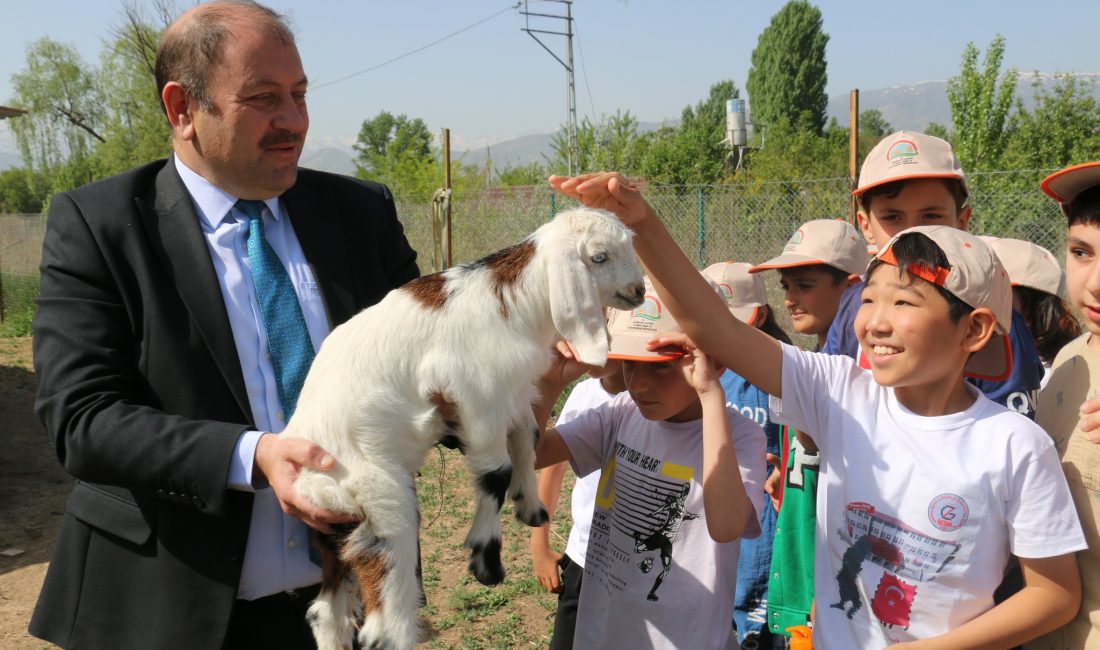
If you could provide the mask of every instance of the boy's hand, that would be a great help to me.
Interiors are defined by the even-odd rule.
[[[774,509],[777,513],[780,507],[780,503],[778,498],[780,481],[782,476],[779,466],[780,459],[774,454],[768,452],[766,456],[768,462],[773,468],[769,476],[765,481],[764,486],[764,491],[768,494]]]
[[[560,562],[563,555],[546,546],[532,544],[532,562],[535,574],[541,586],[551,593],[557,593],[561,591]]]
[[[721,394],[723,390],[718,378],[719,374],[714,363],[703,351],[697,348],[686,348],[688,356],[692,359],[690,369],[687,373],[689,382],[700,396],[716,391]]]
[[[563,388],[587,372],[594,367],[579,361],[577,352],[571,343],[563,339],[558,339],[554,344],[552,364],[540,380],[542,384],[559,388]]]
[[[1100,396],[1092,396],[1081,405],[1080,410],[1081,415],[1080,428],[1087,436],[1090,441],[1096,444],[1100,444]]]
[[[548,180],[553,189],[579,201],[586,206],[608,210],[616,215],[625,224],[632,227],[651,217],[655,217],[654,211],[644,199],[638,189],[627,181],[619,172],[598,172],[573,177],[553,175]]]

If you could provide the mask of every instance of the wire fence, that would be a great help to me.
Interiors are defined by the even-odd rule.
[[[850,204],[848,177],[701,186],[645,186],[644,193],[680,246],[699,267],[726,260],[756,263],[778,254],[799,224],[815,218],[847,218]],[[553,193],[548,186],[492,188],[473,195],[452,196],[452,262],[470,262],[522,239],[559,211],[575,206],[573,201]],[[1052,170],[1021,170],[972,174],[968,179],[973,209],[971,232],[1029,240],[1063,256],[1066,225],[1057,205],[1038,190],[1040,180]],[[28,332],[38,285],[38,266],[45,221],[41,215],[0,215],[0,303],[3,307],[0,334]],[[434,227],[431,200],[414,202],[398,198],[397,210],[411,244],[419,253],[422,273],[439,269],[438,228]],[[783,327],[790,332],[776,273],[768,273],[768,293]]]

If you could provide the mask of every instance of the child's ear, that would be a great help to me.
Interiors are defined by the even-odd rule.
[[[748,324],[757,329],[760,329],[766,321],[770,307],[767,305],[762,305],[756,309],[752,320]]]
[[[970,205],[966,205],[963,209],[958,212],[957,219],[958,228],[961,230],[967,230],[969,221],[972,214],[972,208]]]
[[[870,224],[870,215],[862,209],[857,210],[857,218],[858,226],[865,240],[870,244],[878,244],[874,240]]]
[[[846,286],[851,286],[861,281],[861,275],[854,274],[849,276],[846,282]]]
[[[963,342],[964,349],[971,353],[981,350],[995,333],[996,325],[996,319],[992,311],[984,306],[976,309],[967,316],[968,322],[967,330]]]

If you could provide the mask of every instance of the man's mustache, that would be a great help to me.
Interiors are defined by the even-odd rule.
[[[280,131],[268,135],[263,138],[260,143],[260,147],[268,147],[286,144],[299,144],[302,140],[302,134],[289,131]]]

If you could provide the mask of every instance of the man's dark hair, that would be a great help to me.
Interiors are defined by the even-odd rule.
[[[857,197],[861,208],[866,214],[870,214],[870,207],[874,198],[882,196],[890,198],[894,198],[899,195],[906,183],[916,179],[902,179],[868,189]],[[961,180],[952,178],[936,179],[941,180],[945,185],[955,201],[957,214],[963,210],[968,200],[968,193],[964,184]]]
[[[271,35],[288,44],[294,44],[294,37],[283,16],[269,8],[250,0],[218,0],[194,9],[192,15],[169,26],[163,34],[156,54],[155,73],[158,95],[162,96],[165,85],[171,81],[179,82],[188,95],[194,98],[203,110],[210,111],[213,107],[210,91],[214,68],[222,61],[226,36],[232,36],[234,28],[245,25],[262,27]]]
[[[1066,212],[1068,219],[1068,226],[1079,225],[1100,226],[1100,185],[1095,185],[1083,191],[1066,206]]]
[[[927,236],[919,231],[900,235],[891,247],[896,261],[899,277],[903,276],[911,266],[933,269],[939,268],[950,269],[951,266],[941,248]],[[942,287],[933,283],[929,283],[947,300],[949,307],[949,317],[953,323],[958,323],[963,316],[974,311],[972,307]],[[868,267],[867,276],[869,279],[879,267],[888,263],[876,257]]]

